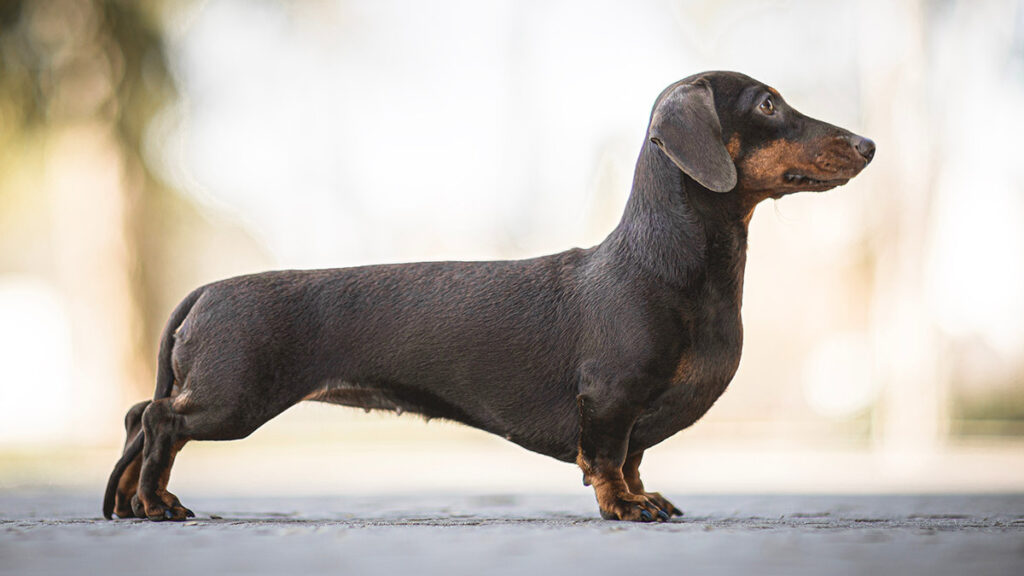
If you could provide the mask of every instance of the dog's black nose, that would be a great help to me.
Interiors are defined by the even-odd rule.
[[[852,143],[858,152],[867,162],[871,161],[875,153],[875,143],[870,139],[857,136],[853,136]]]

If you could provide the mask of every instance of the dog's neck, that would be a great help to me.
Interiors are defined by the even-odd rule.
[[[630,262],[665,282],[686,289],[709,280],[731,284],[734,289],[741,291],[747,244],[748,224],[754,209],[739,192],[716,193],[705,188],[683,173],[655,144],[647,140],[638,159],[631,193],[620,223],[601,246],[620,262]]]

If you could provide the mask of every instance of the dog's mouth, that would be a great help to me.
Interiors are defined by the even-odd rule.
[[[821,191],[830,189],[844,184],[849,181],[849,178],[821,179],[814,178],[801,173],[787,173],[782,177],[786,184],[804,190],[813,191]]]

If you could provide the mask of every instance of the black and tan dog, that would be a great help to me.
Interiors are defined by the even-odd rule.
[[[232,278],[201,287],[187,296],[172,313],[160,343],[155,399],[135,405],[126,416],[127,442],[106,489],[103,515],[181,520],[192,515],[166,487],[175,455],[187,441],[240,439],[297,402],[311,400],[372,409],[404,411],[453,420],[502,436],[526,448],[581,467],[585,483],[593,486],[603,518],[641,521],[664,520],[680,512],[661,495],[645,490],[637,471],[645,450],[696,422],[725,390],[739,364],[742,343],[741,300],[749,219],[759,201],[799,191],[823,191],[846,183],[869,163],[875,150],[872,141],[798,113],[772,88],[736,72],[706,72],[670,85],[657,99],[636,167],[631,195],[619,226],[598,246],[520,261],[421,263],[307,271],[279,271]]]

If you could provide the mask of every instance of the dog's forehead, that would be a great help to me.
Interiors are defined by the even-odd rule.
[[[725,99],[728,94],[741,91],[743,87],[761,83],[738,72],[724,71],[704,71],[679,80],[666,87],[659,95],[655,102],[655,107],[668,98],[681,86],[692,85],[703,82],[710,86],[716,97],[716,100]]]
[[[780,99],[782,98],[778,91],[772,86],[739,72],[731,71],[707,71],[689,77],[678,82],[674,86],[679,84],[690,83],[703,80],[709,83],[715,95],[716,105],[735,103],[741,103],[748,99],[760,94],[767,92]]]
[[[675,93],[678,87],[703,83],[708,85],[713,93],[714,103],[720,115],[728,115],[729,111],[748,109],[756,105],[762,96],[767,93],[773,95],[777,105],[786,105],[782,96],[775,88],[758,80],[739,72],[731,71],[714,70],[698,73],[682,79],[666,87],[655,101],[652,114]]]
[[[767,92],[778,98],[782,97],[776,89],[760,81],[745,75],[737,73],[727,73],[716,79],[718,81],[713,83],[713,87],[716,88],[716,96],[720,95],[725,98],[735,101],[761,94]]]

